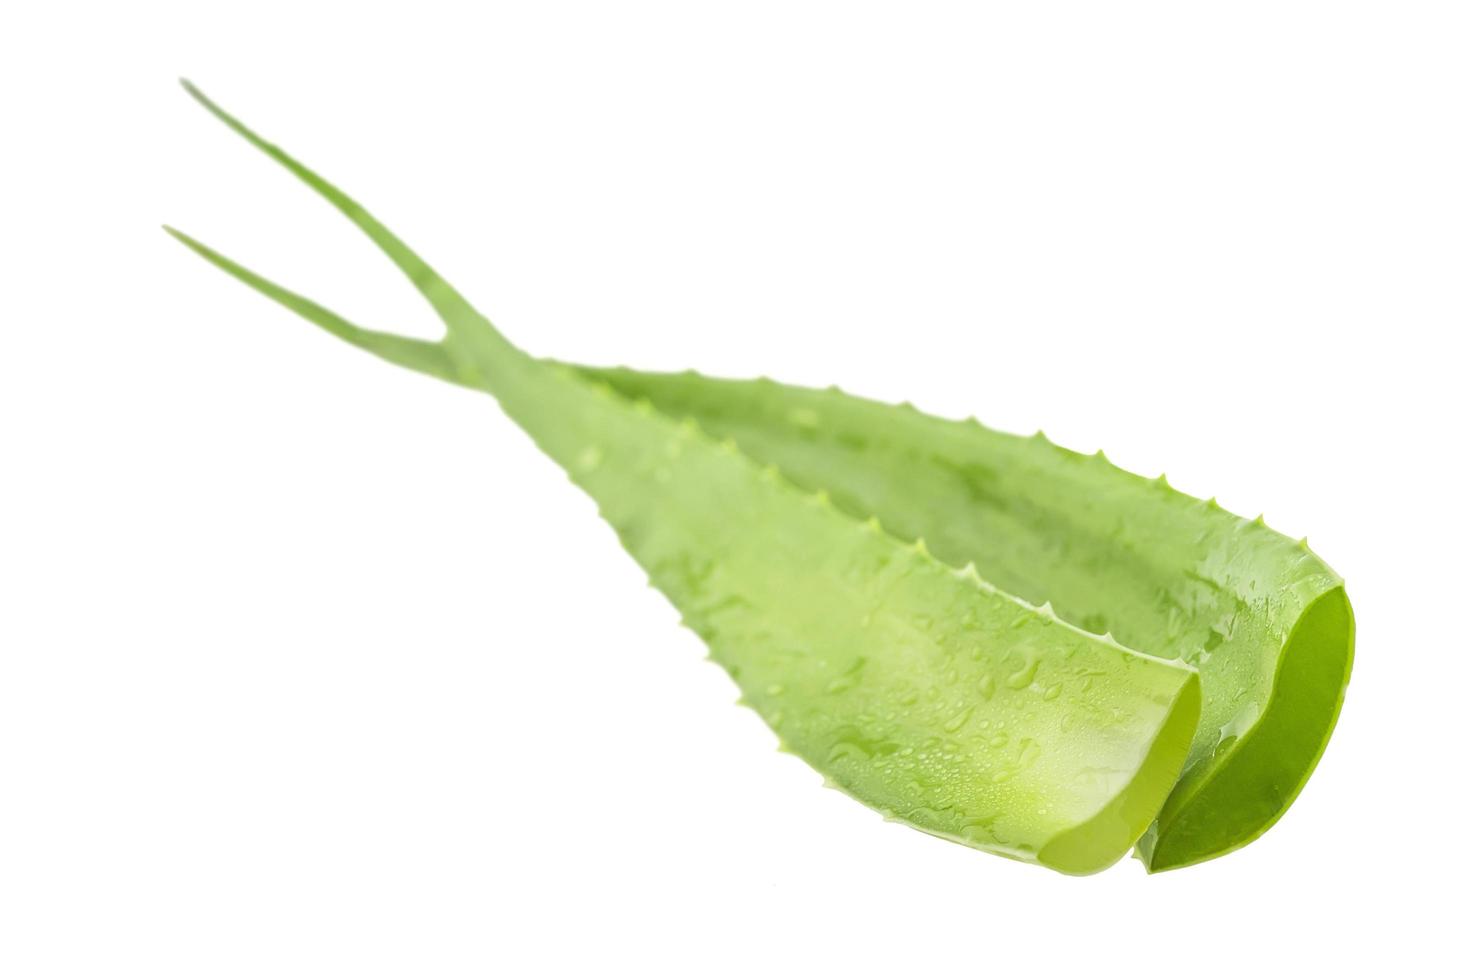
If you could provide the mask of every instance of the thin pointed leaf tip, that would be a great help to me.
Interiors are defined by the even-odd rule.
[[[1195,864],[1245,845],[1272,827],[1299,793],[1324,750],[1343,700],[1353,655],[1354,619],[1341,579],[1303,543],[1150,479],[1117,469],[1104,454],[1071,453],[1042,436],[1020,437],[826,389],[564,364],[533,358],[512,344],[427,264],[356,201],[184,82],[186,90],[213,115],[324,198],[376,244],[445,322],[446,336],[435,343],[365,329],[170,227],[169,233],[210,264],[338,338],[402,367],[487,392],[596,503],[627,549],[741,687],[743,701],[830,784],[893,819],[960,843],[1071,874],[1095,873],[1132,850],[1151,872]]]

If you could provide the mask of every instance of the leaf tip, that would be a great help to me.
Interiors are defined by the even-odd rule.
[[[163,231],[175,240],[183,244],[187,247],[198,252],[202,246],[198,241],[191,236],[175,227],[165,223],[161,225]]]
[[[222,118],[224,114],[222,109],[192,81],[185,77],[180,77],[178,81],[183,90],[193,99],[211,113]]]

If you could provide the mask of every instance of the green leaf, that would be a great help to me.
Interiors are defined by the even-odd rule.
[[[1303,548],[1284,566],[1270,533],[1210,512],[1207,538],[1192,543],[1204,505],[1063,451],[831,392],[624,371],[592,371],[533,359],[511,344],[411,250],[347,196],[189,87],[205,107],[327,199],[377,243],[441,315],[448,334],[436,344],[363,329],[177,232],[169,231],[217,267],[339,337],[403,367],[487,391],[597,503],[624,543],[790,749],[855,798],[930,833],[1074,874],[1100,870],[1125,853],[1163,810],[1157,831],[1143,845],[1153,868],[1187,863],[1243,842],[1241,826],[1263,829],[1297,790],[1221,803],[1216,788],[1281,779],[1281,753],[1310,751],[1311,760],[1288,766],[1304,779],[1331,725],[1345,677],[1330,677],[1332,611],[1350,617],[1339,582]],[[1256,700],[1256,715],[1235,711],[1229,747],[1197,730],[1203,674],[1210,725],[1231,693]],[[1244,668],[1251,650],[1281,664],[1275,684]],[[1268,638],[1294,626],[1287,655]],[[1246,573],[1259,594],[1238,605]],[[1270,752],[1248,752],[1265,734]]]
[[[1170,488],[1163,478],[1152,480],[1122,471],[1100,454],[1085,456],[1057,447],[1042,436],[1020,437],[843,394],[756,381],[724,381],[696,375],[581,368],[584,377],[608,382],[628,398],[648,398],[661,412],[694,417],[707,432],[734,439],[753,458],[778,465],[799,486],[826,489],[837,507],[852,515],[874,514],[900,539],[924,538],[935,557],[951,564],[973,562],[986,580],[1033,603],[1050,602],[1060,618],[1139,650],[1187,662],[1200,670],[1204,703],[1184,775],[1139,851],[1152,871],[1194,863],[1245,845],[1269,828],[1298,794],[1326,745],[1344,695],[1353,650],[1353,619],[1341,580],[1305,544]]]

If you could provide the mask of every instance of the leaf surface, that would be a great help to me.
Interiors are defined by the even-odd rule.
[[[797,485],[827,489],[835,506],[851,514],[875,514],[898,538],[924,540],[938,559],[953,564],[972,562],[989,582],[1032,603],[1049,602],[1060,617],[1093,633],[1108,633],[1130,648],[1189,663],[1200,670],[1204,707],[1183,777],[1140,849],[1140,857],[1154,870],[1194,863],[1246,844],[1269,828],[1297,795],[1326,745],[1345,692],[1353,650],[1353,619],[1340,577],[1305,546],[1254,520],[1245,520],[1169,486],[1119,469],[1100,455],[1081,455],[1056,446],[1041,436],[1021,437],[852,396],[834,389],[812,390],[770,382],[717,380],[693,373],[657,374],[621,369],[579,368],[586,377],[606,381],[629,397],[650,399],[662,412],[693,417],[709,432],[735,439],[752,458],[778,465]]]
[[[422,260],[356,202],[190,88],[200,103],[339,208],[398,265],[446,322],[446,338],[430,343],[363,329],[170,228],[170,232],[208,261],[342,339],[404,367],[486,391],[595,501],[627,547],[787,746],[842,789],[880,812],[931,833],[1070,873],[1099,871],[1128,850],[1164,809],[1144,852],[1157,868],[1180,840],[1180,854],[1218,848],[1222,812],[1229,812],[1233,835],[1262,817],[1218,804],[1211,792],[1230,773],[1254,788],[1253,769],[1227,765],[1271,722],[1284,691],[1311,702],[1328,655],[1285,657],[1273,635],[1308,622],[1303,649],[1331,647],[1309,616],[1341,583],[1303,548],[1291,552],[1290,575],[1268,530],[1242,533],[1238,522],[1174,494],[1059,450],[835,393],[678,375],[583,369],[534,359],[510,343]],[[1207,725],[1217,718],[1227,689],[1261,707],[1247,721],[1238,709],[1231,746],[1198,735],[1202,673],[1207,677]],[[1278,662],[1303,665],[1304,675],[1262,684],[1237,651],[1271,652]],[[1321,725],[1303,725],[1295,716],[1271,744],[1303,746]],[[1269,615],[1253,617],[1238,576],[1259,571],[1252,585]],[[1184,564],[1211,577],[1171,592]],[[1226,631],[1217,643],[1199,632],[1205,619]],[[1116,523],[1121,512],[1139,520],[1136,529]],[[1204,525],[1213,536],[1184,545]]]

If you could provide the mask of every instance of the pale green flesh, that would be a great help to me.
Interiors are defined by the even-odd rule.
[[[851,796],[930,833],[1072,873],[1096,871],[1117,860],[1164,809],[1164,835],[1150,846],[1154,867],[1189,863],[1243,842],[1265,826],[1209,792],[1232,768],[1196,732],[1204,674],[1207,718],[1220,715],[1221,691],[1237,692],[1232,722],[1241,736],[1267,726],[1242,722],[1238,705],[1265,703],[1283,632],[1307,604],[1339,583],[1310,553],[1293,545],[1278,555],[1227,515],[1211,512],[1202,537],[1199,517],[1158,488],[1158,513],[1137,511],[1137,489],[1065,467],[1089,465],[1052,447],[1059,470],[1023,441],[828,392],[618,371],[598,376],[526,357],[356,203],[200,97],[211,110],[337,205],[406,272],[450,327],[445,341],[434,344],[363,330],[177,233],[203,257],[331,332],[394,363],[493,393],[506,411],[594,498],[629,549],[787,745]],[[1318,737],[1308,761],[1292,763],[1304,780],[1332,722],[1319,719],[1272,735],[1266,759]],[[1277,690],[1299,692],[1323,686],[1330,646],[1314,628],[1302,678]],[[1173,585],[1186,548],[1182,534],[1205,556],[1190,566],[1216,584]],[[1232,622],[1207,596],[1246,587],[1243,570],[1254,575]],[[1097,632],[1110,627],[1120,643],[1067,625],[1023,600],[1050,601],[1065,619]],[[1296,790],[1271,761],[1278,814]],[[1141,526],[1107,517],[1108,495]],[[1186,859],[1166,859],[1175,825]],[[1190,779],[1174,788],[1187,755],[1194,766]],[[1243,758],[1253,739],[1241,737],[1231,759]],[[1259,660],[1248,668],[1237,650],[1255,649]],[[1218,812],[1232,812],[1224,843]],[[1340,680],[1325,711],[1335,718]],[[1252,618],[1254,599],[1271,614]]]
[[[835,506],[853,515],[875,514],[896,537],[925,539],[935,556],[953,565],[972,561],[986,580],[1034,603],[1050,602],[1060,618],[1157,656],[1182,659],[1200,670],[1205,704],[1182,780],[1140,852],[1154,870],[1192,863],[1232,849],[1262,833],[1294,798],[1327,741],[1345,685],[1352,651],[1351,613],[1339,577],[1302,545],[1262,525],[1116,468],[1101,457],[1074,454],[1038,437],[1023,438],[846,395],[758,381],[724,381],[691,373],[661,374],[584,367],[585,376],[606,381],[629,397],[646,398],[666,414],[694,417],[707,432],[733,438],[750,457],[777,465],[797,485],[828,490]],[[1297,631],[1290,659],[1281,654],[1294,627]]]

